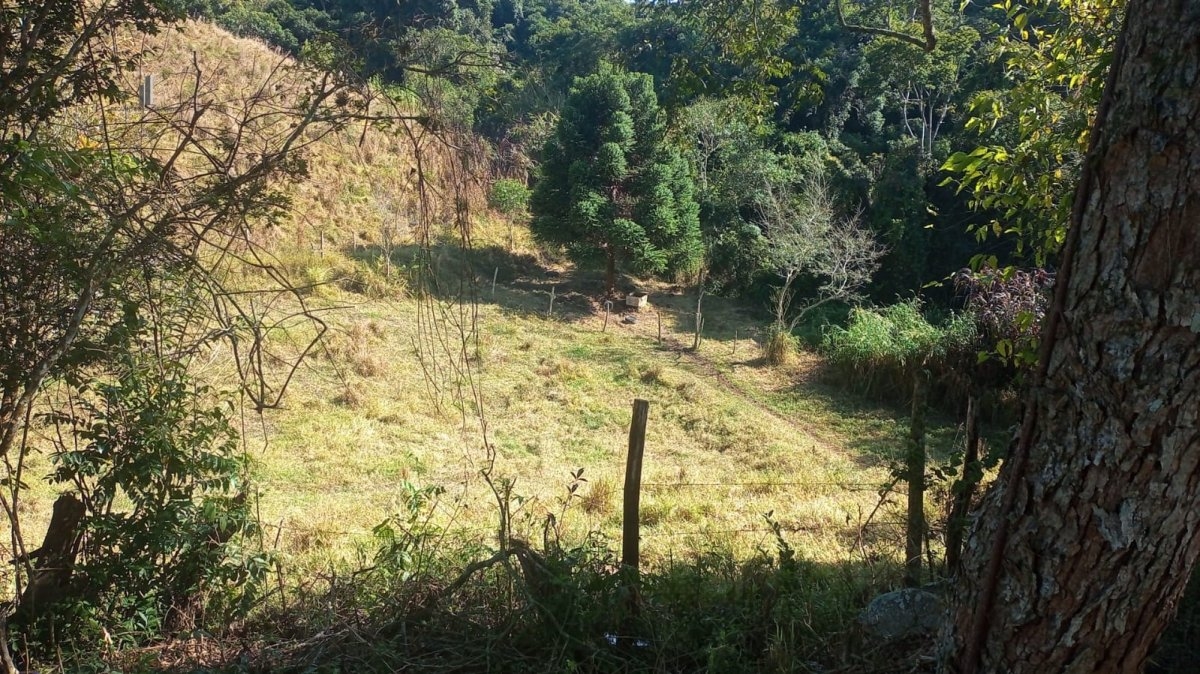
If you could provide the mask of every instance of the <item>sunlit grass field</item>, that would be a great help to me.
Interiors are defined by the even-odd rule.
[[[420,149],[432,183],[448,194],[450,166],[434,140],[418,144],[394,131],[356,129],[324,139],[308,153],[309,177],[293,188],[290,216],[257,232],[258,242],[328,328],[306,359],[269,361],[266,376],[278,385],[296,365],[280,407],[256,413],[244,399],[237,412],[263,548],[275,552],[289,578],[361,559],[376,524],[405,508],[411,488],[437,487],[442,491],[421,516],[458,537],[494,546],[502,508],[513,534],[537,545],[572,545],[594,532],[618,548],[630,409],[635,397],[650,401],[640,514],[644,557],[649,565],[713,549],[744,557],[775,545],[770,525],[775,522],[800,556],[818,562],[895,559],[901,547],[897,494],[877,508],[905,442],[905,413],[849,399],[821,375],[821,359],[808,352],[782,368],[763,365],[757,339],[765,319],[754,307],[705,296],[703,342],[693,351],[695,288],[625,278],[621,287],[649,291],[651,305],[636,314],[615,303],[607,320],[598,274],[571,268],[535,249],[527,230],[488,213],[478,186],[469,187],[471,248],[460,248],[462,230],[449,226],[443,202],[421,226],[413,222],[412,154]],[[164,37],[149,70],[160,74],[160,91],[170,90],[173,64],[192,51],[225,88],[246,89],[260,73],[230,65],[280,57],[261,45],[199,23]],[[31,458],[28,480],[33,488],[24,504],[31,540],[40,536],[54,493],[37,479],[50,470],[45,456]],[[220,346],[193,363],[200,379],[237,396],[231,355]],[[960,438],[954,423],[935,420],[928,435],[933,457],[944,456]],[[294,355],[315,335],[313,325],[302,321],[270,337]],[[255,288],[268,282],[259,272],[249,271],[225,280],[229,287]],[[441,281],[436,290],[422,288],[416,269],[432,270]],[[284,301],[274,309],[283,314],[296,308]]]
[[[320,349],[297,370],[281,409],[246,418],[244,439],[253,463],[258,508],[269,545],[299,568],[345,560],[383,518],[402,509],[408,487],[442,487],[431,521],[468,536],[494,539],[501,507],[483,477],[510,485],[513,534],[540,543],[550,534],[576,541],[595,530],[616,544],[619,539],[627,437],[633,399],[650,401],[641,505],[644,556],[652,562],[716,546],[745,556],[772,544],[767,517],[778,523],[796,548],[813,561],[835,562],[866,553],[891,557],[899,514],[886,503],[860,538],[860,527],[874,510],[903,446],[907,420],[897,411],[846,402],[819,375],[820,359],[808,353],[786,368],[767,368],[760,363],[756,318],[719,298],[704,299],[706,337],[697,351],[691,351],[694,293],[650,283],[652,305],[638,313],[613,311],[605,325],[602,305],[571,289],[579,284],[570,273],[550,278],[502,277],[493,295],[489,278],[476,286],[472,306],[397,295],[373,300],[331,287],[315,300],[335,308],[323,315],[330,328]],[[954,427],[935,424],[929,439],[935,455],[945,454],[956,440]],[[548,315],[551,287],[557,299],[553,315]]]

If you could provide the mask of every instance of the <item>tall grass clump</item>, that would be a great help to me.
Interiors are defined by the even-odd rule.
[[[799,341],[795,335],[783,325],[771,324],[767,329],[763,345],[763,358],[766,364],[774,366],[783,365],[789,363],[799,348]]]
[[[903,400],[909,391],[913,373],[919,369],[929,369],[943,398],[964,387],[978,342],[975,320],[967,314],[955,314],[938,324],[928,321],[916,300],[881,308],[857,308],[852,310],[846,327],[833,326],[828,329],[822,342],[822,349],[828,358],[835,379],[847,388],[863,395],[886,399]]]

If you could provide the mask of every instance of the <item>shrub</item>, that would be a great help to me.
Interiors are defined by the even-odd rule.
[[[911,301],[877,309],[859,308],[852,310],[848,324],[845,328],[834,326],[827,331],[821,346],[834,370],[849,388],[863,394],[904,400],[910,390],[912,373],[918,368],[930,369],[936,384],[943,389],[943,395],[950,389],[960,389],[969,375],[969,363],[973,363],[978,341],[974,318],[968,314],[955,314],[938,326],[929,322],[922,313],[919,302]]]
[[[1004,360],[1027,364],[1035,358],[1036,347],[1054,279],[1054,275],[1042,269],[1022,270],[1013,268],[999,269],[984,268],[976,272],[965,269],[954,276],[955,289],[965,297],[965,306],[974,315],[979,331],[987,339],[986,348],[994,351]]]
[[[50,478],[54,484],[71,490],[85,506],[79,560],[74,570],[73,593],[63,597],[59,618],[72,614],[132,643],[190,624],[202,608],[201,597],[224,601],[229,609],[245,610],[268,569],[269,560],[262,554],[239,555],[241,540],[255,529],[241,480],[247,468],[229,418],[231,405],[190,380],[183,365],[167,361],[147,366],[126,356],[113,371],[113,382],[88,382],[78,388],[71,411],[49,415],[61,439],[52,457],[56,467]]]
[[[799,341],[791,332],[784,327],[773,323],[767,328],[763,344],[763,358],[766,363],[773,366],[783,365],[791,361],[799,347]]]
[[[530,197],[530,191],[521,180],[504,178],[497,180],[493,183],[488,195],[488,201],[490,206],[497,211],[510,217],[520,215],[527,210]]]

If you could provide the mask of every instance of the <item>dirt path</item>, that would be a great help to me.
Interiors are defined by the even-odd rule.
[[[826,429],[801,421],[778,410],[758,397],[746,391],[744,387],[722,370],[718,362],[684,344],[676,337],[663,335],[663,347],[687,362],[692,372],[713,379],[725,390],[769,417],[810,437],[823,449],[831,452],[844,453],[840,440]]]
[[[688,370],[708,379],[727,392],[776,421],[811,438],[817,446],[831,453],[846,454],[843,438],[824,427],[805,422],[782,412],[752,393],[722,368],[725,364],[706,355],[703,348],[698,352],[691,348],[691,335],[677,330],[678,323],[686,320],[693,310],[694,298],[681,294],[676,287],[665,284],[643,284],[657,301],[647,311],[635,312],[614,300],[609,313],[607,331],[615,336],[636,336],[658,346],[686,364]],[[570,293],[584,312],[574,317],[598,331],[605,322],[605,303],[591,295],[581,295],[579,286],[569,274],[562,274],[551,281],[564,295]],[[726,325],[754,326],[758,320],[745,315],[732,301],[705,297],[705,315],[717,318]],[[782,388],[812,375],[812,368],[791,368],[779,376],[788,378],[787,383],[778,382]],[[738,342],[753,342],[749,329]],[[633,324],[624,322],[625,316],[634,316]],[[758,366],[745,362],[746,367],[754,368]]]

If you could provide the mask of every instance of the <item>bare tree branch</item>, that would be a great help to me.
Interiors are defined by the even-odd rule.
[[[843,6],[843,0],[835,0],[835,5],[840,26],[848,30],[895,39],[912,44],[922,48],[927,52],[932,52],[936,46],[937,41],[932,20],[931,5],[931,0],[919,0],[919,13],[923,31],[922,37],[888,28],[848,23],[845,17]]]
[[[766,185],[767,202],[762,213],[769,243],[769,260],[784,282],[773,294],[773,310],[776,326],[791,330],[813,309],[833,301],[855,301],[863,287],[869,283],[884,249],[860,222],[858,214],[847,218],[838,218],[830,188],[822,177],[808,179],[799,195],[791,185]],[[804,277],[817,278],[819,285],[815,295],[804,302],[796,303],[795,282]]]

